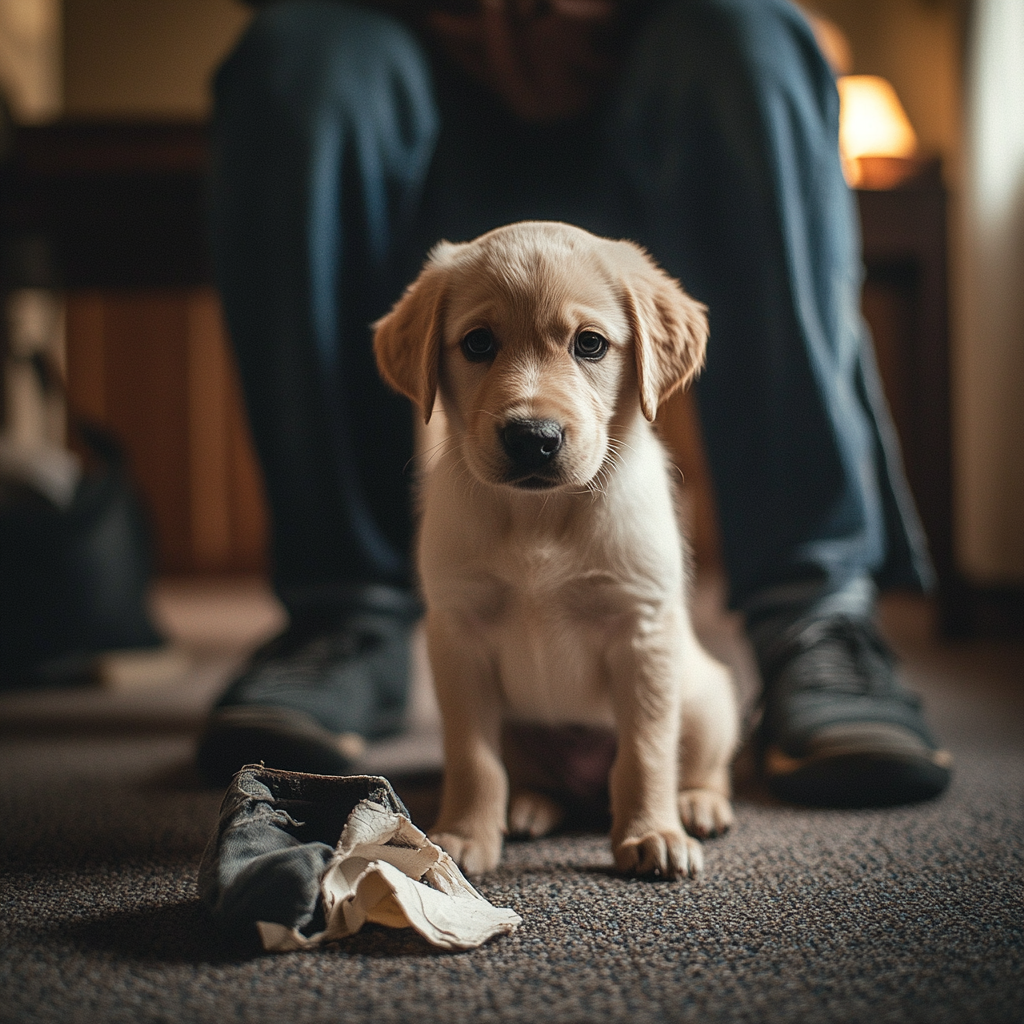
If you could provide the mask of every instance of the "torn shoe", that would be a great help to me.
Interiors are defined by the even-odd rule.
[[[411,927],[432,943],[446,949],[472,949],[497,935],[511,933],[522,920],[511,910],[493,907],[464,878],[452,859],[413,825],[404,806],[386,778],[368,776],[332,777],[271,770],[250,764],[236,775],[223,799],[218,826],[205,851],[199,870],[199,895],[224,932],[242,935],[257,931],[265,949],[279,951],[309,948],[356,933],[366,921],[394,927]]]

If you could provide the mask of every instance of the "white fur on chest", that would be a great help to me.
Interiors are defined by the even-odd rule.
[[[439,468],[425,481],[419,564],[424,593],[430,611],[443,617],[450,631],[485,650],[487,664],[496,674],[508,718],[554,725],[573,723],[613,727],[610,669],[617,650],[656,630],[667,610],[683,600],[683,557],[661,445],[647,428],[631,439],[632,456],[608,478],[603,491],[583,494],[522,494],[472,483],[457,465]]]

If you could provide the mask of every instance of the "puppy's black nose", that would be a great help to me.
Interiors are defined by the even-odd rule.
[[[539,469],[548,464],[562,446],[564,439],[563,429],[556,421],[524,419],[510,421],[500,432],[501,441],[505,450],[517,469],[527,471]]]

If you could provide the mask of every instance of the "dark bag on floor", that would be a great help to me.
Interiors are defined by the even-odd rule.
[[[129,479],[120,445],[106,432],[78,422],[75,430],[95,459],[95,466],[82,473],[69,504],[63,507],[22,479],[0,476],[0,688],[74,681],[87,673],[96,654],[113,649],[151,647],[161,642],[147,612],[146,597],[151,575],[150,538],[142,508]]]

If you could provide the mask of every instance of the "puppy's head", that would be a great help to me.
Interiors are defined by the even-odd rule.
[[[440,243],[432,252],[422,272],[391,311],[375,325],[375,351],[381,374],[390,385],[414,401],[428,422],[438,394],[465,461],[478,481],[533,491],[588,485],[614,453],[616,440],[640,410],[651,421],[660,402],[687,382],[702,365],[707,335],[705,307],[688,296],[633,243],[607,240],[561,223],[525,222],[500,228],[465,244]]]

